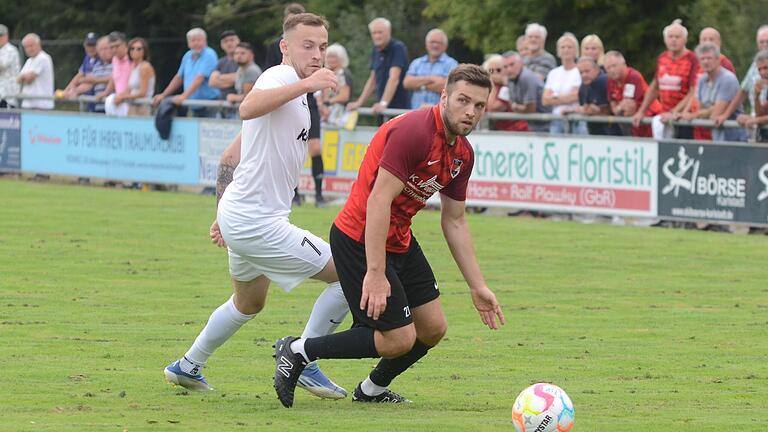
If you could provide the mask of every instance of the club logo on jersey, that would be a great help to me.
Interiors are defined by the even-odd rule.
[[[305,144],[308,140],[308,132],[304,127],[302,130],[296,138],[298,140],[300,140],[304,142]]]
[[[433,176],[426,180],[421,180],[416,174],[412,174],[409,179],[411,183],[421,190],[429,196],[433,195],[435,193],[440,191],[444,186],[437,182],[437,175]]]
[[[450,173],[452,178],[456,178],[460,171],[463,161],[460,159],[453,159],[453,162]]]

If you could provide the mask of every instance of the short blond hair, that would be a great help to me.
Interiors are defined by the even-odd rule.
[[[591,34],[584,37],[581,42],[581,57],[583,54],[584,46],[588,44],[596,44],[599,48],[600,54],[596,60],[598,65],[602,65],[604,60],[605,52],[604,44],[597,34]]]
[[[288,16],[283,23],[283,34],[285,34],[299,25],[304,25],[314,27],[324,27],[327,31],[329,27],[328,21],[322,16],[311,13],[301,13]]]

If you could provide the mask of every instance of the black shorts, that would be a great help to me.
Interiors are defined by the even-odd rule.
[[[330,246],[341,285],[354,319],[353,326],[364,326],[383,331],[399,328],[412,323],[411,308],[415,308],[438,298],[439,292],[434,274],[420,246],[413,235],[408,252],[400,254],[387,252],[385,274],[391,286],[391,295],[387,299],[386,308],[376,321],[368,317],[366,310],[360,310],[363,280],[367,270],[365,246],[346,235],[333,224],[330,233]]]
[[[307,99],[311,122],[309,132],[308,139],[320,139],[320,118],[318,106],[313,94],[308,92]]]

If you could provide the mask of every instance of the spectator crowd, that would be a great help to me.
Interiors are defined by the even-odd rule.
[[[768,123],[768,24],[756,30],[757,53],[745,76],[739,80],[732,62],[721,50],[722,42],[719,32],[710,26],[701,31],[695,48],[687,48],[688,29],[677,19],[660,32],[666,49],[657,56],[655,72],[649,81],[617,50],[607,50],[599,36],[591,33],[580,40],[569,31],[557,38],[555,55],[546,51],[547,29],[539,23],[528,24],[513,50],[487,55],[483,67],[490,73],[493,87],[487,110],[492,112],[560,115],[558,120],[495,119],[489,126],[495,130],[649,137],[667,137],[723,141],[747,141],[748,130]],[[147,40],[139,37],[130,39],[117,30],[103,37],[89,32],[83,41],[84,55],[80,67],[63,90],[55,91],[53,62],[37,34],[29,33],[20,40],[27,61],[22,64],[19,50],[9,40],[9,29],[0,23],[0,107],[18,107],[28,109],[54,109],[53,95],[70,99],[82,95],[95,96],[95,102],[83,103],[80,109],[116,116],[148,115],[164,102],[186,116],[185,101],[225,101],[237,105],[251,89],[263,70],[255,63],[253,47],[230,29],[219,34],[220,58],[208,42],[207,32],[195,27],[186,33],[187,47],[177,71],[165,88],[159,90]],[[369,75],[359,95],[354,97],[347,50],[337,42],[327,49],[326,66],[335,72],[340,86],[310,96],[322,121],[339,127],[346,123],[351,112],[366,105],[373,96],[372,112],[379,113],[386,109],[416,109],[438,103],[447,75],[459,62],[447,54],[449,35],[437,28],[425,34],[423,54],[410,61],[408,47],[394,36],[390,21],[379,17],[370,22],[368,28],[372,43]],[[189,103],[191,116],[237,118],[237,109],[221,110],[221,104]],[[632,119],[622,123],[604,123],[569,120],[571,113],[582,116],[618,116]],[[698,119],[711,120],[715,127],[670,126],[673,121]],[[279,62],[279,37],[269,47],[265,69]],[[722,127],[725,120],[735,120],[740,127]],[[641,120],[650,116],[650,125]]]

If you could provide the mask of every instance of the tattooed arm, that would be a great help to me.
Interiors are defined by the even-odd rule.
[[[241,136],[239,133],[222,154],[218,167],[216,185],[216,202],[217,206],[227,186],[232,182],[234,170],[240,162],[241,140]]]
[[[222,154],[217,171],[216,190],[216,202],[217,208],[227,186],[233,181],[233,173],[240,161],[241,137],[239,133]],[[210,228],[209,233],[212,242],[220,247],[226,246],[225,242],[221,234],[218,223],[215,219]]]

